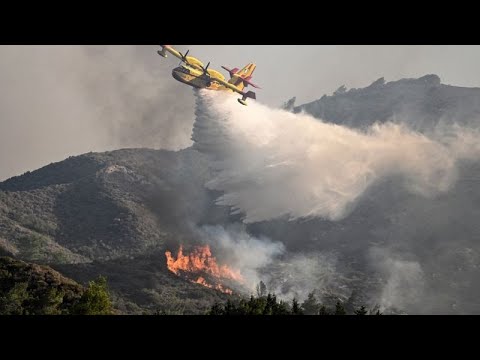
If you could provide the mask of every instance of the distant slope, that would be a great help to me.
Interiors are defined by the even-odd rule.
[[[209,207],[209,196],[202,187],[207,178],[209,169],[205,161],[197,152],[190,150],[175,152],[147,150],[122,150],[103,154],[89,154],[69,159],[0,183],[0,248],[23,259],[52,263],[74,263],[142,254],[163,247],[167,238],[182,236],[185,219],[200,219],[205,216],[204,207]]]
[[[371,125],[375,122],[382,122],[390,121],[407,123],[411,128],[422,131],[431,129],[440,122],[457,122],[461,124],[479,123],[480,113],[480,88],[464,88],[441,84],[440,78],[436,75],[429,75],[416,79],[403,79],[398,81],[386,82],[382,77],[365,88],[348,90],[344,87],[340,87],[332,96],[325,95],[321,99],[293,108],[294,113],[303,111],[326,121],[349,126],[363,128]]]

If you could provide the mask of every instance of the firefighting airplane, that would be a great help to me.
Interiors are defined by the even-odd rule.
[[[162,57],[167,58],[167,51],[182,61],[179,67],[172,70],[172,75],[176,80],[196,88],[213,90],[232,91],[243,96],[237,100],[241,104],[247,106],[246,98],[256,99],[256,94],[251,91],[246,92],[242,91],[248,86],[261,89],[250,81],[253,73],[257,65],[251,63],[240,70],[238,68],[230,69],[223,66],[221,67],[230,73],[230,80],[227,82],[224,76],[219,72],[209,68],[210,61],[205,68],[203,63],[192,56],[188,56],[189,51],[183,54],[176,50],[170,45],[160,45],[162,49],[157,52]]]

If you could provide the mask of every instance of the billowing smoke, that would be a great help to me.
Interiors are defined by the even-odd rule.
[[[262,281],[266,284],[269,292],[277,294],[281,298],[288,300],[294,298],[302,300],[306,298],[309,292],[315,291],[323,296],[329,293],[338,295],[342,293],[341,285],[345,283],[337,267],[335,254],[331,253],[324,254],[319,252],[307,254],[296,254],[288,253],[282,243],[273,241],[266,237],[257,238],[248,233],[243,224],[236,223],[223,226],[204,226],[197,230],[197,239],[212,246],[216,250],[216,254],[231,267],[240,271],[245,281],[243,288],[253,294],[256,292],[256,286]]]
[[[80,74],[83,78],[78,79],[79,83],[84,85],[85,93],[88,101],[97,111],[98,120],[108,132],[109,137],[115,147],[143,147],[176,150],[188,147],[191,143],[189,136],[193,121],[193,102],[191,88],[186,87],[171,78],[171,68],[177,64],[170,59],[164,60],[157,55],[155,46],[113,46],[99,47],[91,46],[84,48],[85,58],[84,71]]]
[[[345,127],[324,123],[308,115],[296,114],[274,109],[252,102],[249,107],[240,107],[233,96],[200,92],[197,96],[196,120],[193,135],[194,147],[210,156],[217,171],[217,175],[206,184],[208,188],[224,192],[216,203],[232,207],[233,212],[244,214],[244,223],[258,222],[287,216],[291,219],[319,217],[335,221],[346,217],[368,188],[379,181],[391,177],[398,178],[402,186],[414,194],[429,197],[448,191],[455,182],[458,160],[478,157],[480,153],[479,135],[452,129],[449,135],[436,140],[412,131],[399,124],[374,125],[366,132],[360,132]]]
[[[273,242],[266,238],[257,239],[246,232],[244,227],[240,224],[233,224],[225,227],[221,226],[205,226],[198,230],[198,234],[200,239],[220,250],[220,254],[225,261],[232,267],[240,270],[245,282],[244,286],[250,291],[254,291],[255,287],[261,280],[260,271],[267,266],[273,263],[277,257],[285,252],[284,244],[277,242]]]
[[[0,152],[0,180],[43,166],[54,161],[61,161],[69,156],[82,154],[91,151],[104,151],[127,147],[144,147],[177,150],[191,145],[190,134],[193,121],[193,102],[191,89],[171,79],[171,69],[175,62],[163,63],[157,54],[155,46],[0,46]]]
[[[385,280],[378,296],[378,303],[382,309],[410,309],[413,307],[418,309],[418,305],[419,299],[425,299],[426,286],[425,275],[420,263],[412,259],[403,259],[389,253],[386,249],[371,248],[372,263],[377,269],[378,273],[385,275]]]
[[[301,301],[306,299],[309,293],[313,292],[317,294],[317,297],[327,298],[329,294],[345,300],[351,293],[351,289],[347,288],[341,270],[337,268],[337,259],[334,253],[328,253],[314,252],[309,254],[297,253],[292,253],[288,254],[278,261],[273,262],[271,266],[263,268],[261,274],[263,279],[268,286],[269,291],[288,301],[294,298]]]
[[[205,186],[220,193],[216,204],[231,207],[233,213],[241,215],[245,228],[256,228],[256,236],[266,231],[270,239],[265,244],[296,242],[295,251],[274,251],[267,245],[261,258],[268,259],[252,267],[252,279],[265,281],[269,289],[281,297],[305,299],[308,293],[315,290],[320,297],[331,294],[347,301],[353,300],[358,289],[362,294],[359,301],[369,306],[380,305],[382,310],[415,313],[432,313],[471,312],[478,308],[471,297],[479,292],[472,287],[478,265],[478,247],[470,236],[478,230],[474,219],[478,214],[470,184],[475,178],[465,178],[465,170],[480,160],[480,137],[477,129],[443,123],[422,134],[401,123],[376,124],[365,130],[357,130],[324,122],[304,114],[294,114],[252,102],[246,107],[240,106],[231,94],[197,92],[196,97],[196,119],[192,136],[194,148],[208,156],[216,172]],[[272,226],[288,230],[288,235],[269,230],[268,222],[275,221]],[[381,209],[361,208],[365,201]],[[279,224],[278,219],[303,220]],[[261,237],[252,249],[263,248]],[[367,222],[357,216],[370,213]],[[230,250],[235,248],[235,238],[231,236]],[[255,257],[256,251],[248,252],[246,258]],[[352,222],[351,214],[360,209]],[[311,251],[301,250],[307,243]],[[241,268],[243,256],[236,264]],[[459,288],[464,292],[459,299]]]

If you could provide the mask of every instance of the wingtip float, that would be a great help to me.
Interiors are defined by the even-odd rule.
[[[240,70],[237,68],[232,69],[222,66],[222,68],[228,72],[231,79],[227,81],[224,75],[213,69],[209,69],[210,62],[205,66],[201,61],[194,57],[188,55],[189,51],[184,54],[176,50],[170,45],[160,45],[162,49],[156,52],[162,57],[166,59],[169,53],[181,60],[181,64],[172,70],[172,76],[178,81],[193,87],[201,89],[206,89],[220,91],[233,91],[243,96],[237,100],[241,104],[247,107],[247,98],[256,100],[256,94],[252,91],[245,92],[244,89],[251,86],[260,90],[260,87],[251,82],[252,76],[256,68],[255,63],[250,63]]]

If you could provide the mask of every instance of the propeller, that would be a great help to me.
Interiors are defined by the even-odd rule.
[[[187,51],[184,56],[180,51],[179,53],[182,59],[182,61],[186,63],[187,64],[189,64],[187,57],[188,53],[189,55],[189,50],[187,50]]]
[[[206,67],[202,67],[204,77],[205,76],[208,80],[208,84],[206,85],[210,86],[211,84],[211,76],[209,72],[208,71],[209,65],[210,67],[210,62],[209,62]]]
[[[205,76],[210,77],[210,74],[208,73],[208,69],[210,65],[210,62],[209,62],[206,67],[202,67],[203,73]]]

